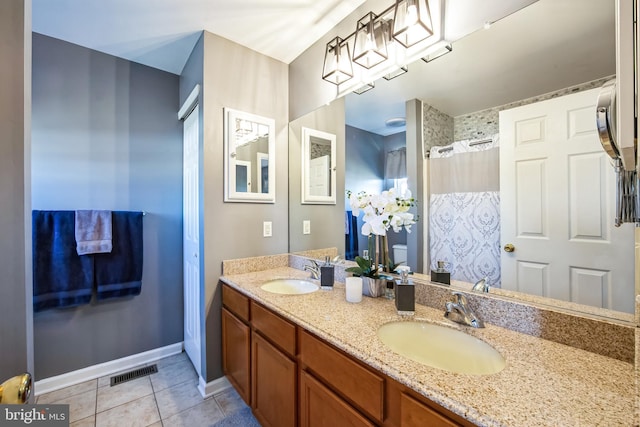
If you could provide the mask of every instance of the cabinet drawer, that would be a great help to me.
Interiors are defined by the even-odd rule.
[[[324,380],[326,384],[371,417],[379,422],[383,422],[384,379],[317,338],[305,331],[300,332],[300,361],[319,377]]]
[[[223,283],[222,288],[222,301],[224,306],[241,319],[247,322],[250,320],[249,310],[249,298],[227,285]]]
[[[268,309],[251,300],[251,323],[254,328],[280,348],[291,357],[295,357],[296,353],[296,326]]]

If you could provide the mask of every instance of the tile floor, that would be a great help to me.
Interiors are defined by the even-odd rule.
[[[235,390],[231,388],[204,400],[197,389],[198,380],[197,375],[185,353],[155,361],[159,372],[111,387],[109,376],[84,382],[76,385],[38,396],[36,403],[70,404],[70,427],[121,427],[148,426],[157,427],[210,426],[239,410],[246,408],[245,404]]]

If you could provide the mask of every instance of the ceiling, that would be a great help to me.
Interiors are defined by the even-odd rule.
[[[35,32],[173,73],[180,74],[202,30],[206,30],[288,64],[360,6],[366,0],[32,0],[32,27]],[[448,37],[453,40],[478,28],[483,22],[495,20],[536,0],[445,0],[447,13],[446,23]],[[370,0],[366,3],[379,14],[378,5],[386,9],[394,0]]]
[[[176,74],[180,74],[202,30],[206,30],[288,64],[366,0],[117,0],[32,0],[32,29],[36,32]]]
[[[417,98],[447,114],[456,116],[569,86],[576,81],[586,81],[611,74],[612,52],[606,53],[613,42],[613,0],[446,0],[445,32],[448,39],[453,41],[453,52],[428,64],[419,61],[409,66],[409,73],[390,81],[379,80],[374,89],[360,96],[351,94],[346,97],[347,124],[383,135],[394,133],[403,129],[386,127],[383,122],[390,118],[405,115],[405,100]],[[365,0],[32,0],[33,31],[179,75],[203,29],[286,63],[291,62],[362,4]],[[376,13],[376,5],[390,5],[393,0],[367,0]],[[489,30],[482,30],[483,22],[495,22]]]

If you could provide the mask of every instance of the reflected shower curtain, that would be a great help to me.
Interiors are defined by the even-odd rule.
[[[500,264],[500,215],[499,182],[499,160],[498,135],[489,142],[474,145],[474,141],[458,141],[446,147],[431,147],[429,165],[430,187],[429,232],[431,261],[431,268],[435,270],[437,261],[445,261],[453,279],[473,283],[485,277],[490,285],[499,287],[501,279]]]

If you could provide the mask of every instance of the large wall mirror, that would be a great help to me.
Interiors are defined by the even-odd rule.
[[[615,75],[615,0],[540,0],[512,14],[454,42],[452,52],[430,63],[419,61],[409,65],[409,73],[389,81],[377,81],[374,89],[361,95],[351,94],[344,97],[346,154],[345,174],[346,188],[353,190],[381,191],[392,186],[408,186],[419,203],[423,234],[418,238],[423,242],[422,251],[403,235],[390,235],[390,245],[408,251],[421,251],[417,256],[424,261],[422,272],[428,273],[433,262],[430,243],[438,236],[430,236],[432,216],[429,171],[436,159],[426,157],[432,146],[444,146],[462,141],[498,140],[475,150],[500,149],[500,111],[528,105],[548,105],[541,102],[576,93],[597,95],[600,86]],[[579,159],[574,156],[562,175],[588,177],[592,166],[602,170],[602,178],[568,180],[572,187],[560,190],[556,181],[546,184],[551,195],[565,192],[569,213],[584,197],[602,200],[603,215],[591,223],[596,228],[602,226],[602,242],[616,242],[621,246],[614,251],[624,269],[593,268],[600,262],[586,252],[571,245],[553,251],[568,259],[569,272],[549,280],[544,289],[538,286],[520,286],[514,291],[501,291],[516,298],[529,299],[530,294],[564,301],[577,311],[593,312],[593,307],[606,308],[598,314],[631,321],[634,307],[634,225],[626,224],[610,232],[615,207],[613,173],[609,159],[597,143],[588,155]],[[423,126],[422,132],[424,160],[407,158],[407,162],[424,162],[424,192],[416,194],[418,176],[390,177],[384,173],[389,152],[401,150],[410,126]],[[580,135],[595,134],[595,110],[581,110],[566,117],[570,126],[581,125]],[[420,99],[423,109],[422,123],[418,124],[406,112],[407,100]],[[342,253],[349,253],[348,225],[334,245]],[[502,250],[506,243],[499,238],[494,255],[496,265],[513,254]],[[550,278],[540,265],[520,263],[545,277]],[[496,193],[498,203],[503,195],[504,182],[498,182]],[[548,216],[546,224],[552,228],[562,220]],[[332,215],[344,220],[346,210],[336,209]],[[367,158],[355,157],[349,153],[362,153],[365,146]],[[499,207],[485,210],[498,212],[496,227],[500,228]],[[400,120],[387,120],[404,117],[408,119],[405,130]],[[576,290],[572,282],[579,279],[584,286]],[[318,249],[297,244],[296,250]],[[577,237],[584,241],[592,239],[588,233]],[[360,226],[355,220],[353,229],[358,233]],[[501,279],[500,287],[512,289]],[[549,114],[541,109],[536,117]],[[518,179],[529,180],[522,174]]]
[[[275,203],[275,120],[231,109],[224,108],[224,131],[225,183],[224,202],[239,202]]]

